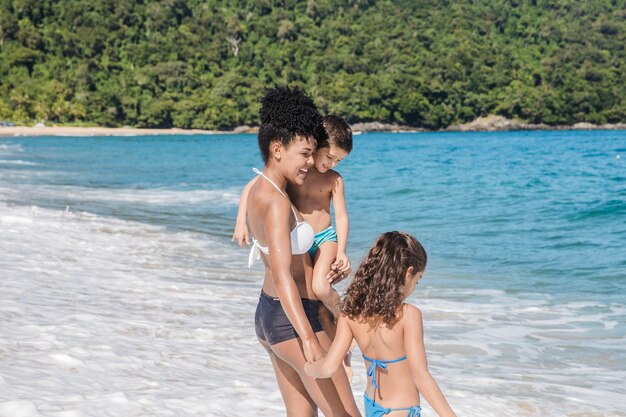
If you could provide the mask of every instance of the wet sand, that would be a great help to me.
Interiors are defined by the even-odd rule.
[[[16,126],[12,127],[0,127],[0,136],[128,136],[151,135],[184,135],[207,134],[213,134],[234,133],[226,131],[191,129],[180,129],[176,128],[168,129],[151,129],[124,127],[120,128],[98,127],[79,127],[57,126],[34,127],[22,126]]]

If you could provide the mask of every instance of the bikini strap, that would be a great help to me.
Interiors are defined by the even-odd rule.
[[[408,357],[406,356],[393,360],[379,360],[370,358],[363,354],[364,360],[371,362],[371,363],[367,369],[367,376],[371,377],[374,394],[377,389],[380,389],[376,376],[377,372],[377,368],[383,369],[387,369],[387,364],[399,362],[404,360]]]
[[[392,411],[396,411],[407,410],[407,412],[406,417],[421,417],[421,407],[419,406],[412,406],[414,407],[407,408],[391,409]]]
[[[256,168],[252,168],[252,169],[257,175],[261,175],[262,176],[270,182],[282,195],[286,197],[286,196],[280,188],[269,178],[261,171],[260,171]]]
[[[255,167],[251,169],[258,175],[262,176],[270,182],[281,194],[289,199],[277,185],[261,171],[260,171]],[[296,221],[296,225],[300,223],[298,219],[298,217],[294,208],[290,200],[290,206],[294,215]]]
[[[407,357],[406,355],[401,357],[397,359],[391,360],[378,360],[370,358],[363,354],[362,356],[364,360],[366,360],[370,362],[374,362],[384,364],[394,363],[402,361],[408,358]]]

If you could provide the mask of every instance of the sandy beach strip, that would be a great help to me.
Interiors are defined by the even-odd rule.
[[[9,127],[0,127],[0,136],[100,136],[130,136],[153,135],[197,135],[218,134],[237,133],[239,132],[193,129],[180,129],[176,128],[168,129],[154,129],[123,127],[119,128],[99,127],[84,127],[52,126],[32,127],[24,126],[13,126]]]
[[[87,127],[65,126],[18,126],[0,127],[0,137],[31,136],[74,136],[78,137],[101,136],[133,136],[166,135],[200,135],[258,133],[258,127],[243,125],[230,130],[211,130],[170,128],[166,129],[123,127]],[[626,123],[606,124],[577,123],[572,125],[562,125],[552,126],[544,124],[532,124],[517,120],[507,119],[501,116],[490,116],[479,118],[469,123],[458,125],[453,125],[439,131],[452,132],[484,132],[534,130],[626,130]],[[403,133],[434,132],[427,129],[393,124],[385,124],[377,122],[368,122],[366,123],[355,123],[351,126],[354,133],[358,134],[367,132],[390,133]]]

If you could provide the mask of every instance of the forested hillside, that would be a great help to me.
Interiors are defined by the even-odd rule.
[[[172,127],[216,129],[257,123],[258,99],[267,85],[280,84],[301,85],[312,95],[324,113],[336,113],[352,121],[378,121],[437,129],[492,113],[536,123],[567,124],[578,122],[607,123],[626,122],[626,0],[475,0],[430,1],[318,0],[222,0],[0,0],[0,119],[23,124],[41,120],[57,123],[91,123],[110,126]]]

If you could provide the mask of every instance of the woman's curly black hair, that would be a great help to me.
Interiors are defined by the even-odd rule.
[[[346,291],[340,307],[342,313],[353,319],[373,317],[388,325],[394,324],[398,317],[398,312],[404,301],[404,290],[406,274],[409,267],[413,267],[413,273],[424,271],[427,263],[427,255],[421,244],[411,234],[393,231],[380,235],[356,271],[354,279]]]
[[[276,87],[267,90],[261,100],[260,119],[261,123],[258,135],[258,142],[263,160],[266,164],[269,158],[269,146],[272,141],[279,141],[286,146],[298,135],[305,137],[317,137],[322,132],[322,118],[313,100],[302,90],[296,87]]]

